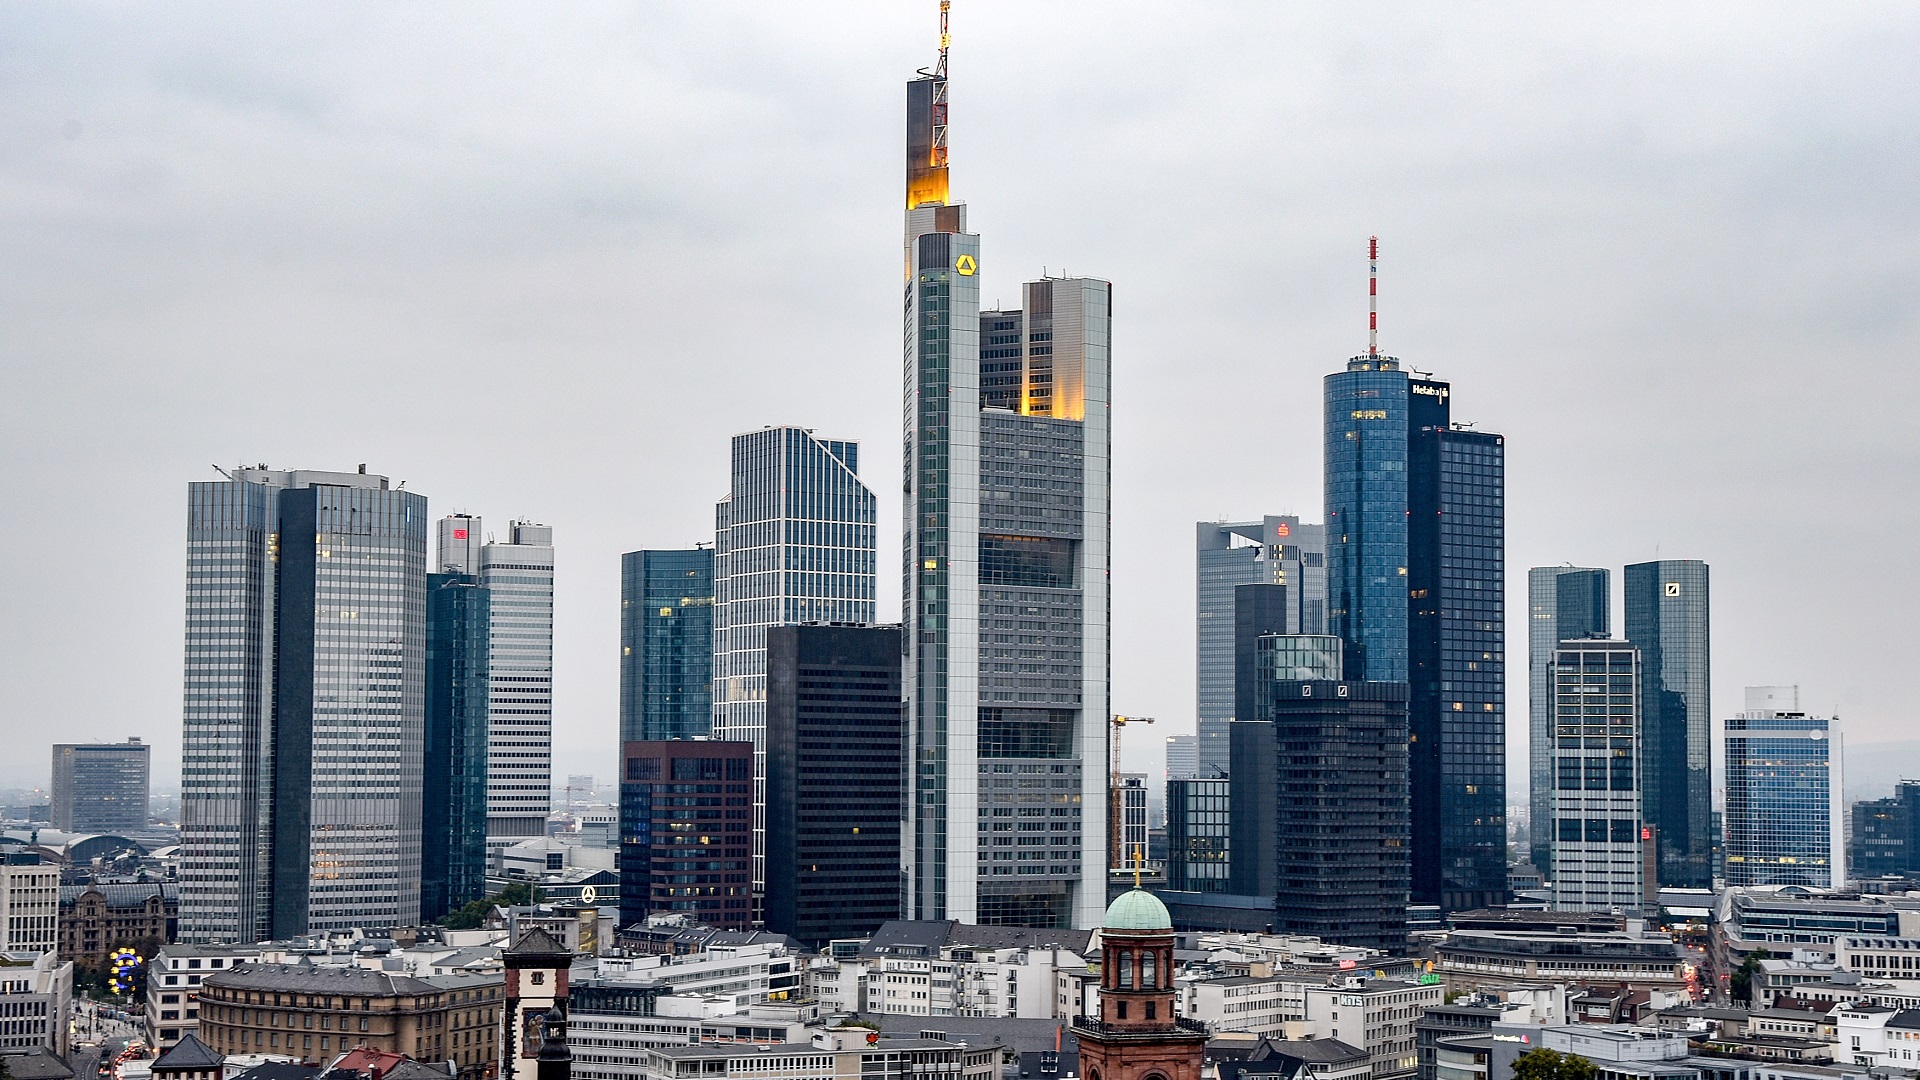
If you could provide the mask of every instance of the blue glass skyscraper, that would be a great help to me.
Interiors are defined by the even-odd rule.
[[[1836,889],[1846,884],[1842,782],[1843,743],[1838,722],[1798,711],[1798,687],[1748,687],[1746,712],[1725,721],[1727,850],[1725,879],[1729,886],[1800,885]]]
[[[426,718],[424,747],[421,886],[421,918],[430,921],[486,896],[489,727],[488,714],[489,593],[472,574],[438,573],[427,575]]]
[[[1709,576],[1707,564],[1697,560],[1665,560],[1627,565],[1624,577],[1626,637],[1641,650],[1644,674],[1645,733],[1642,746],[1646,820],[1654,829],[1658,847],[1658,883],[1664,887],[1707,888],[1712,884],[1712,852]]]
[[[1453,910],[1503,904],[1506,898],[1504,755],[1504,437],[1451,423],[1449,384],[1402,370],[1398,360],[1371,347],[1325,380],[1325,481],[1329,632],[1343,639],[1348,678],[1408,684],[1413,900]]]
[[[714,645],[714,552],[709,546],[680,550],[639,550],[622,555],[620,694],[620,742],[699,738],[709,736],[712,726],[712,669]]]

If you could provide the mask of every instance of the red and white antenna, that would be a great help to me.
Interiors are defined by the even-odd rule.
[[[1377,337],[1377,281],[1378,259],[1378,236],[1369,237],[1369,358],[1378,358]]]

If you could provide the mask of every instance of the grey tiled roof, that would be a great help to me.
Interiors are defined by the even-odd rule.
[[[412,996],[501,983],[504,977],[500,973],[451,975],[422,978],[353,966],[249,963],[211,974],[204,983],[207,987],[259,991],[285,991],[297,993],[332,993],[365,996]]]

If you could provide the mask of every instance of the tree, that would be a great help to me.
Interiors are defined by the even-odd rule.
[[[1759,948],[1750,953],[1732,974],[1729,980],[1731,997],[1736,1001],[1751,1002],[1753,977],[1760,969],[1760,961],[1771,958],[1772,954],[1764,948]]]
[[[1513,1066],[1513,1080],[1594,1080],[1597,1071],[1591,1061],[1578,1055],[1564,1054],[1545,1048],[1538,1048],[1516,1057]]]
[[[448,929],[476,929],[481,927],[494,906],[522,906],[537,903],[543,898],[541,891],[526,883],[515,882],[507,885],[496,895],[487,899],[471,901],[456,911],[443,917],[438,924]]]

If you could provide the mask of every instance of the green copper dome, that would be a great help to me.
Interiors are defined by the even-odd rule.
[[[1142,931],[1159,930],[1172,931],[1172,921],[1168,910],[1160,900],[1148,892],[1136,887],[1114,900],[1105,913],[1103,924],[1105,929]]]

